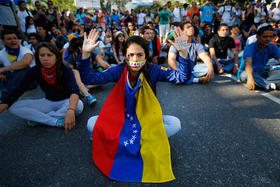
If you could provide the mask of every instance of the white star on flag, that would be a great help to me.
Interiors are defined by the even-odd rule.
[[[137,130],[133,130],[133,133],[137,134],[135,133],[139,132]]]
[[[130,144],[134,144],[134,140],[132,139],[128,140],[130,141]]]
[[[134,141],[136,139],[136,135],[133,135],[132,138]]]
[[[133,128],[136,128],[136,124],[132,124]]]
[[[124,146],[126,147],[128,145],[128,141],[124,141]]]

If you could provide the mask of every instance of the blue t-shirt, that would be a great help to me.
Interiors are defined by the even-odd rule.
[[[200,53],[205,52],[204,48],[202,44],[195,40],[191,40],[193,41],[189,44],[188,49],[188,57],[190,60],[192,64],[192,68],[193,67],[196,65],[197,57]],[[179,54],[179,53],[172,45],[169,50],[169,53],[175,53],[177,55],[177,59],[175,60],[180,61],[178,60]]]
[[[257,42],[255,42],[251,44],[246,46],[244,50],[244,54],[243,55],[244,59],[248,58],[252,58],[252,63],[253,71],[264,71],[266,65],[269,60],[269,59],[273,58],[277,59],[280,58],[280,49],[275,45],[271,43],[262,51],[259,50]]]
[[[207,6],[203,6],[201,9],[202,14],[201,19],[202,24],[204,22],[212,22],[213,20],[213,16],[215,11],[215,7],[213,6],[205,5]]]
[[[116,21],[116,23],[119,27],[119,22],[120,18],[118,14],[113,15],[115,14],[113,14],[111,17],[111,22]]]

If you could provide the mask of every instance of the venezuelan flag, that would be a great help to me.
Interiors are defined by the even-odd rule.
[[[88,23],[92,20],[92,16],[91,15],[87,15],[82,18],[86,23]]]
[[[143,182],[160,183],[170,181],[175,179],[171,165],[171,158],[169,141],[165,131],[160,104],[146,80],[143,74],[140,75],[137,86],[133,89],[129,88],[129,82],[127,82],[128,73],[127,72],[127,67],[125,67],[123,74],[106,101],[101,111],[94,128],[93,132],[92,151],[93,159],[96,165],[101,171],[105,175],[109,178],[114,180],[132,182]]]
[[[80,36],[76,33],[72,33],[67,36],[70,41],[74,38],[78,38]]]

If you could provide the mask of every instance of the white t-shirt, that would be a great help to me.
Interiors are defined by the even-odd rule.
[[[37,31],[35,25],[33,24],[34,25],[30,25],[27,29],[27,34],[33,33],[37,33]]]
[[[186,16],[187,13],[189,9],[186,9],[182,8],[181,10],[181,14],[183,17]]]
[[[27,16],[29,16],[33,17],[31,13],[29,13],[28,15],[27,10],[21,11],[19,10],[17,13],[18,18],[20,25],[20,26],[22,30],[22,32],[25,32],[25,25],[26,21],[25,20]]]
[[[3,65],[4,67],[9,66],[12,64],[8,58],[5,47],[0,51],[0,65]],[[31,50],[25,47],[20,46],[20,50],[19,55],[16,61],[22,60],[23,59],[25,54],[31,54],[33,57],[33,54]],[[30,67],[32,67],[32,64],[30,64]]]
[[[152,17],[150,16],[148,17],[147,15],[145,18],[145,22],[147,23],[152,21]]]
[[[172,13],[173,15],[173,22],[181,22],[181,19],[180,8],[177,8],[175,7]]]
[[[256,8],[258,7],[255,7],[256,13],[257,11],[257,16],[254,17],[254,23],[259,23],[262,17],[266,15],[266,14],[262,8],[260,7]]]
[[[278,8],[274,8],[272,11],[273,15],[272,19],[276,21],[280,20],[280,9]]]
[[[228,5],[221,7],[218,11],[219,15],[223,16],[222,17],[222,19],[221,23],[225,23],[229,26],[232,26],[232,24],[234,20],[234,18],[233,20],[235,13],[236,15],[236,11],[235,8],[230,5]]]
[[[143,25],[144,23],[144,17],[147,15],[144,13],[140,13],[138,14],[137,15],[138,21],[138,25]]]

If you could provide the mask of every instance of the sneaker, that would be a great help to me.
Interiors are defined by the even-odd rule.
[[[64,119],[62,118],[63,119],[58,119],[56,123],[56,126],[59,127],[64,127]]]
[[[207,77],[203,76],[205,77],[200,77],[199,79],[199,83],[203,84],[207,84],[208,82],[208,81]]]
[[[271,90],[276,90],[276,88],[277,88],[275,83],[270,83],[269,86]]]
[[[33,127],[40,125],[40,123],[39,122],[31,121],[27,120],[29,121],[26,122],[28,126]]]
[[[92,95],[90,95],[87,97],[87,101],[90,106],[92,103],[96,102],[96,98]]]

